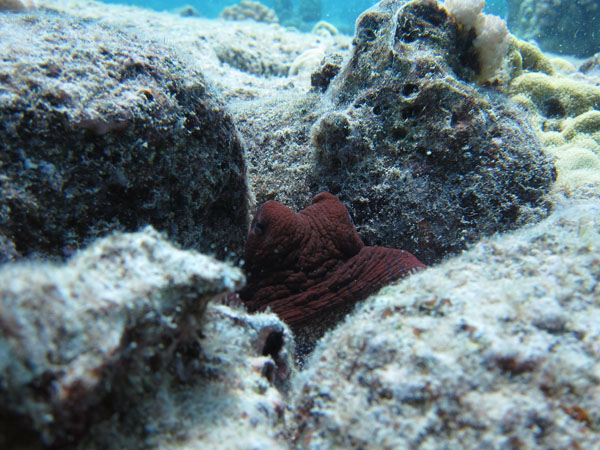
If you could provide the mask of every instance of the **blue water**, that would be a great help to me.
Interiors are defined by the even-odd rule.
[[[216,18],[225,7],[238,4],[240,0],[215,0],[211,1],[197,0],[104,0],[108,3],[116,3],[133,5],[163,11],[171,11],[179,9],[185,6],[191,6],[202,16],[209,18]],[[352,33],[355,21],[359,14],[377,2],[373,0],[321,0],[322,6],[321,19],[330,22],[344,31]],[[508,12],[507,0],[486,0],[485,12],[505,17]],[[262,0],[261,3],[273,8],[273,0]],[[292,0],[297,13],[300,0]]]

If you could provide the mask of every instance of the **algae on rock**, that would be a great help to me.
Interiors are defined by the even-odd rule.
[[[3,265],[0,271],[0,362],[2,377],[0,389],[0,447],[7,448],[146,449],[167,447],[244,449],[257,442],[265,449],[281,448],[274,438],[283,418],[284,398],[293,366],[294,343],[288,328],[272,313],[250,315],[234,302],[229,307],[223,297],[242,287],[244,277],[240,270],[194,251],[177,249],[152,228],[148,227],[137,233],[117,233],[97,241],[63,265],[23,262]],[[235,421],[234,427],[224,417]]]

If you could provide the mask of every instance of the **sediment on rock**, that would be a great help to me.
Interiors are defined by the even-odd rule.
[[[240,254],[247,225],[247,191],[243,150],[231,118],[199,70],[184,62],[167,47],[137,38],[111,26],[66,15],[39,11],[32,15],[0,15],[0,46],[3,50],[0,71],[0,128],[3,138],[0,145],[0,244],[6,251],[0,257],[0,262],[30,256],[66,257],[95,238],[112,230],[133,231],[150,224],[166,232],[178,243],[223,257]]]
[[[181,347],[198,345],[204,310],[209,299],[239,289],[245,280],[240,270],[203,255],[175,248],[150,226],[141,232],[130,234],[117,233],[98,241],[61,266],[46,263],[6,264],[0,269],[0,349],[2,370],[1,407],[3,448],[17,448],[31,440],[57,447],[75,442],[85,433],[94,415],[103,410],[101,403],[110,392],[123,394],[123,402],[137,390],[131,380],[138,379],[140,389],[151,391],[152,380],[160,371],[180,367],[179,376],[186,377]],[[19,423],[19,427],[11,430],[10,423]],[[105,414],[111,415],[119,411],[108,409]]]

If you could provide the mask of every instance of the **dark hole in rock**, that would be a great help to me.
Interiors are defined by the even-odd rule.
[[[543,113],[545,117],[552,118],[561,118],[565,117],[566,113],[565,108],[559,98],[553,97],[544,102],[543,107]]]
[[[268,361],[263,367],[262,372],[262,376],[266,377],[270,382],[274,382],[275,376],[276,368],[274,363],[270,361]]]
[[[271,356],[275,360],[277,359],[277,355],[281,350],[283,346],[284,342],[283,333],[282,331],[273,331],[268,335],[263,348],[262,355],[265,356]]]
[[[376,36],[375,32],[373,30],[369,29],[360,30],[358,34],[361,39],[367,41],[371,41],[375,40]]]
[[[380,28],[381,24],[377,16],[367,14],[362,17],[360,22],[357,26],[357,37],[362,40],[369,41],[375,40],[377,36],[377,32]]]
[[[403,17],[399,20],[400,24],[397,30],[396,37],[403,42],[407,43],[411,43],[415,41],[418,37],[418,32],[410,19]]]
[[[403,86],[402,91],[402,95],[406,97],[407,97],[417,92],[418,92],[418,85],[413,83],[407,83]]]
[[[400,140],[404,139],[407,135],[408,131],[405,127],[401,126],[396,126],[392,131],[392,136],[394,140]]]

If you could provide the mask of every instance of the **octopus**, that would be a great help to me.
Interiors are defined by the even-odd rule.
[[[268,308],[275,313],[294,330],[310,325],[330,323],[335,322],[353,308],[356,303],[366,298],[384,286],[426,267],[412,254],[406,251],[378,246],[365,246],[358,233],[345,206],[332,194],[324,192],[314,197],[310,206],[297,213],[277,201],[267,201],[257,210],[248,234],[244,258],[244,267],[247,277],[247,285],[239,294],[249,311],[263,311]]]

